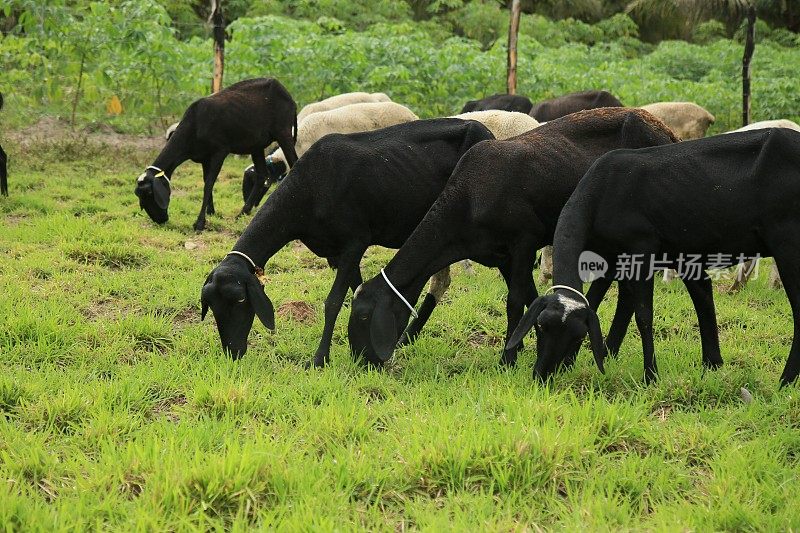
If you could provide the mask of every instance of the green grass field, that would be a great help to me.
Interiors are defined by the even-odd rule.
[[[598,372],[586,347],[575,366],[546,388],[532,381],[534,353],[530,337],[515,370],[497,369],[505,322],[505,287],[497,272],[478,266],[472,278],[456,267],[452,288],[417,344],[398,351],[385,371],[366,371],[350,359],[346,336],[349,298],[337,324],[330,368],[306,371],[322,329],[322,306],[334,273],[300,244],[289,245],[267,265],[268,292],[277,309],[277,330],[271,334],[256,321],[245,358],[235,363],[223,356],[213,320],[199,321],[199,292],[206,275],[223,257],[250,219],[237,220],[243,159],[228,159],[215,191],[218,215],[209,218],[208,231],[196,235],[191,228],[201,201],[200,166],[186,162],[174,176],[170,223],[157,228],[138,207],[133,182],[155,153],[94,144],[81,138],[45,138],[23,145],[19,139],[2,141],[11,159],[11,198],[0,198],[0,527],[6,531],[110,529],[137,530],[243,530],[253,528],[292,530],[679,530],[800,531],[800,389],[777,387],[792,336],[791,313],[783,292],[767,290],[765,272],[738,295],[716,294],[724,368],[702,374],[698,328],[688,295],[680,284],[657,285],[656,347],[661,375],[656,385],[643,386],[641,348],[636,332],[630,332],[618,359],[607,361],[605,377]],[[392,251],[371,250],[362,264],[366,279],[375,275]],[[604,330],[609,326],[612,305],[600,308]],[[748,405],[739,396],[743,386],[755,397]]]

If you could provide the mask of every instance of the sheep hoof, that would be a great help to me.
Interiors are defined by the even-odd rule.
[[[303,364],[303,368],[306,370],[310,370],[314,369],[323,368],[327,365],[325,360],[319,360],[315,358],[310,361],[305,361]]]

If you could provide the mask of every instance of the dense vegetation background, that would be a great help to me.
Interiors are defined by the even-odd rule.
[[[283,81],[300,105],[337,93],[356,90],[383,91],[425,117],[453,114],[469,99],[504,91],[507,11],[498,0],[230,0],[224,2],[230,39],[226,48],[226,85],[246,77],[270,75]],[[189,102],[209,92],[213,58],[205,2],[185,0],[121,0],[85,3],[72,0],[10,0],[1,15],[0,88],[7,98],[3,121],[12,127],[33,123],[42,115],[59,115],[81,127],[101,122],[123,132],[153,133],[179,117]],[[687,0],[660,1],[550,1],[524,2],[520,41],[519,92],[535,100],[586,88],[606,88],[631,106],[666,100],[694,100],[719,118],[712,132],[740,126],[741,18],[732,7],[742,1],[696,2],[696,11],[668,9]],[[758,44],[753,69],[753,120],[800,117],[800,98],[796,95],[800,40],[795,32],[797,1],[757,2],[759,6]],[[108,110],[114,96],[120,100],[123,112],[117,116]],[[702,9],[714,3],[716,11]],[[659,40],[665,37],[689,40]]]

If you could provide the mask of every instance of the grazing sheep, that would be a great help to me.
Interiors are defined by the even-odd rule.
[[[418,120],[418,116],[404,106],[393,102],[377,102],[352,104],[322,112],[314,113],[306,117],[299,126],[295,149],[298,157],[302,156],[310,147],[322,137],[331,133],[352,133],[370,131],[402,123]],[[254,166],[246,168],[243,183],[243,197],[253,197],[253,206],[258,205],[269,187],[268,183],[255,179]],[[267,157],[270,182],[277,180],[288,171],[286,160],[282,149],[278,149]],[[256,183],[263,183],[262,187],[254,188]]]
[[[270,78],[259,78],[236,83],[211,96],[199,99],[189,106],[175,131],[152,165],[138,178],[135,193],[139,197],[140,205],[154,221],[160,224],[168,221],[168,208],[171,191],[170,179],[175,169],[188,158],[203,165],[204,193],[201,209],[193,228],[199,231],[205,229],[206,213],[214,214],[212,190],[226,156],[231,153],[251,156],[259,174],[267,180],[268,171],[263,150],[274,140],[285,150],[290,164],[297,160],[291,128],[296,127],[296,105],[287,90],[277,80]],[[242,211],[249,211],[250,207],[247,202]]]
[[[299,125],[308,115],[333,109],[356,103],[381,102],[388,102],[392,100],[385,94],[381,93],[353,92],[333,96],[321,101],[312,103],[303,107],[297,116],[297,121]],[[178,123],[173,123],[166,131],[166,140],[168,140],[177,127]]]
[[[491,131],[495,138],[499,140],[511,138],[531,130],[539,126],[538,121],[524,113],[499,110],[487,110],[483,111],[476,111],[463,113],[452,117],[467,120],[476,120],[482,123]]]
[[[475,143],[493,138],[488,129],[478,122],[447,118],[409,122],[374,131],[349,134],[329,134],[318,141],[298,160],[282,183],[259,210],[234,246],[234,250],[209,275],[202,289],[203,316],[209,307],[213,310],[223,348],[236,359],[246,352],[248,334],[256,313],[268,329],[274,326],[273,309],[256,276],[268,259],[290,242],[298,238],[315,254],[326,259],[337,271],[334,283],[325,301],[325,320],[322,338],[313,359],[313,365],[322,366],[328,362],[334,325],[348,288],[355,289],[361,283],[360,260],[370,245],[398,248],[420,221],[439,194],[460,158]],[[449,279],[446,271],[439,274],[436,292],[441,295]]]
[[[304,106],[298,114],[298,124],[300,124],[311,114],[328,111],[348,105],[359,103],[367,103],[390,102],[392,101],[386,94],[382,93],[352,92],[332,96],[321,101],[312,103]]]
[[[727,292],[732,293],[737,292],[745,287],[755,270],[754,260],[751,260],[737,266],[735,271],[733,283],[728,287]],[[769,120],[752,123],[739,129],[728,132],[724,132],[725,134],[753,130],[771,128],[785,128],[800,132],[800,125],[790,120],[782,119]],[[768,281],[768,286],[773,289],[778,289],[782,287],[780,276],[777,265],[773,262]]]
[[[580,179],[593,162],[608,151],[623,147],[640,147],[675,142],[675,137],[664,124],[642,110],[622,108],[584,111],[554,121],[514,138],[479,143],[464,155],[436,201],[420,223],[379,276],[365,282],[354,296],[348,330],[351,350],[375,364],[380,364],[390,357],[413,310],[404,302],[416,303],[428,277],[456,261],[468,258],[487,266],[499,268],[508,287],[506,307],[508,317],[507,337],[512,332],[523,313],[524,308],[536,295],[532,272],[537,250],[551,241],[559,213]],[[407,329],[401,342],[409,342],[419,333],[421,326],[415,321]],[[433,295],[426,295],[420,313],[429,315],[436,303]],[[512,365],[516,362],[516,348],[503,351],[501,363]]]
[[[557,294],[544,296],[534,301],[508,343],[512,347],[534,325],[537,329],[538,359],[544,375],[550,373],[560,359],[570,356],[564,346],[580,343],[586,333],[587,309],[579,296],[582,286],[578,268],[581,251],[592,250],[608,261],[612,273],[631,263],[632,254],[678,262],[682,254],[685,265],[691,262],[704,267],[734,264],[744,257],[773,256],[780,269],[794,316],[794,338],[780,381],[782,386],[793,382],[800,372],[800,217],[800,133],[782,127],[720,135],[673,145],[633,150],[617,150],[599,159],[583,178],[563,210],[555,232],[554,282],[567,289]],[[620,290],[629,292],[643,346],[645,379],[649,381],[658,375],[653,342],[653,276],[633,275],[620,282]],[[709,367],[721,362],[706,357],[716,344],[716,329],[698,313],[704,361]],[[602,342],[592,341],[596,359],[601,363],[604,356]]]
[[[701,106],[691,102],[657,102],[640,107],[663,121],[682,140],[698,139],[704,137],[708,129],[715,121],[715,117]]]
[[[532,102],[526,97],[518,95],[500,94],[494,94],[494,95],[477,100],[468,101],[463,107],[461,113],[489,110],[501,110],[528,114],[531,110],[532,106]]]
[[[496,140],[502,140],[517,136],[541,125],[537,120],[525,113],[499,110],[470,111],[453,117],[468,120],[476,120],[484,124],[493,134]],[[542,251],[542,264],[540,281],[552,276],[551,270],[547,270],[547,266],[552,264],[552,246],[545,246]],[[469,260],[465,260],[463,264],[465,269],[469,274],[473,273]]]
[[[7,167],[7,155],[0,145],[0,193],[4,196],[8,196]],[[4,101],[2,93],[0,93],[0,109],[2,109]]]
[[[540,102],[533,106],[529,114],[535,118],[540,122],[547,121],[562,117],[568,114],[583,110],[610,107],[622,107],[623,105],[618,99],[608,92],[604,90],[590,90],[565,95]]]

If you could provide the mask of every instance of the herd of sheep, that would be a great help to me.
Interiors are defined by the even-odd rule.
[[[704,137],[715,116],[692,102],[660,102],[632,109],[604,90],[575,93],[535,104],[523,96],[497,95],[466,103],[460,115],[424,120],[383,93],[347,93],[305,106],[299,113],[290,93],[275,78],[245,80],[189,105],[180,122],[169,128],[165,148],[137,179],[135,192],[142,207],[156,223],[167,222],[173,171],[187,159],[203,164],[204,194],[195,229],[204,230],[206,214],[214,214],[213,187],[227,154],[249,155],[254,163],[244,171],[242,214],[259,204],[271,186],[280,181],[227,255],[208,276],[201,289],[202,318],[212,309],[224,350],[237,359],[246,353],[248,335],[256,316],[269,330],[275,327],[273,305],[264,290],[264,264],[290,241],[298,240],[337,271],[324,305],[324,330],[311,364],[318,367],[328,363],[335,322],[349,290],[354,291],[347,333],[352,354],[375,366],[385,363],[397,347],[414,341],[450,284],[449,266],[465,259],[498,269],[507,285],[507,326],[501,364],[514,365],[526,332],[536,329],[537,357],[533,373],[544,380],[573,363],[585,336],[601,372],[606,355],[618,352],[632,317],[641,335],[646,381],[657,377],[653,337],[653,275],[619,276],[630,256],[660,258],[659,269],[678,268],[687,254],[699,257],[699,276],[679,273],[698,314],[703,366],[716,369],[722,362],[709,268],[735,266],[745,258],[774,257],[794,314],[794,340],[780,381],[783,386],[797,379],[800,368],[800,126],[786,119],[755,123],[725,135]],[[372,280],[362,279],[360,262],[369,245],[399,250]],[[608,335],[604,339],[596,312],[613,280],[620,286],[617,306]],[[583,295],[582,256],[588,250],[607,261],[608,268]],[[540,248],[543,275],[554,282],[548,291],[539,295],[532,274]],[[6,194],[5,155],[0,148],[0,179]],[[420,306],[416,305],[429,279],[431,284]]]
[[[795,315],[795,334],[800,326],[800,250],[795,237],[800,228],[800,125],[784,120],[756,123],[726,135],[704,137],[715,116],[692,102],[660,102],[637,108],[626,107],[607,91],[584,91],[536,103],[517,95],[496,95],[466,103],[460,115],[424,121],[383,93],[348,93],[306,106],[298,113],[289,92],[275,79],[246,80],[192,104],[178,124],[169,129],[167,145],[136,182],[140,206],[158,223],[167,221],[172,171],[187,158],[203,164],[204,195],[195,230],[204,229],[206,213],[213,213],[213,185],[227,153],[251,155],[253,162],[243,176],[243,214],[258,205],[272,184],[281,181],[226,256],[204,281],[201,292],[202,317],[212,310],[224,350],[236,359],[246,354],[248,335],[256,316],[268,329],[274,329],[274,307],[264,290],[263,266],[289,242],[299,240],[337,271],[325,303],[323,333],[311,364],[322,367],[328,362],[335,323],[349,289],[354,292],[347,333],[352,354],[373,365],[383,365],[398,347],[414,341],[450,284],[449,265],[468,259],[499,270],[507,285],[507,329],[501,364],[514,365],[525,333],[536,328],[537,358],[533,374],[543,379],[572,364],[586,335],[600,371],[607,354],[618,352],[632,317],[641,333],[646,381],[657,377],[653,338],[653,276],[620,277],[626,256],[660,257],[659,269],[678,268],[686,253],[699,257],[699,275],[680,274],[698,314],[704,367],[715,368],[722,364],[709,268],[734,266],[745,258],[774,257]],[[359,262],[372,244],[399,250],[373,279],[363,280]],[[595,279],[584,296],[580,268],[582,252],[591,251],[608,262],[608,273]],[[619,283],[619,298],[608,336],[604,339],[596,311],[613,280]],[[800,374],[800,336],[796,335],[780,383],[789,384]],[[545,295],[538,294],[532,275],[540,248],[542,272],[554,282]],[[420,306],[415,307],[429,279],[431,284]],[[265,157],[265,150],[275,141],[279,147]],[[546,249],[554,243],[552,260]]]

